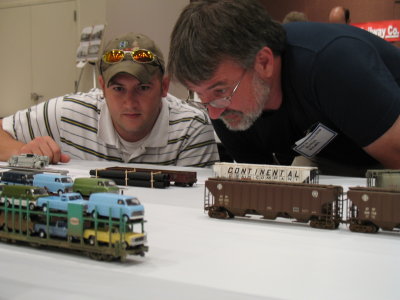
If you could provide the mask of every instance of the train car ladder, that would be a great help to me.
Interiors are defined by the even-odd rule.
[[[204,189],[204,212],[205,212],[209,209],[210,205],[210,193],[206,187]]]

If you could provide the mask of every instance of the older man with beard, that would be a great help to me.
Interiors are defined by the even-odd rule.
[[[327,24],[308,22],[298,22],[281,25],[271,19],[261,4],[255,0],[200,0],[191,3],[183,10],[172,32],[168,69],[169,75],[197,93],[208,112],[218,136],[228,151],[237,162],[291,164],[295,157],[302,156],[317,164],[323,173],[350,175],[364,175],[366,169],[379,167],[400,168],[400,50],[382,39],[355,27],[338,24]]]

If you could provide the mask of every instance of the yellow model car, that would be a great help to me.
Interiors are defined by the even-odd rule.
[[[101,229],[97,230],[97,234],[94,229],[88,229],[84,230],[83,237],[90,245],[95,245],[96,241],[100,244],[104,243],[108,244],[110,243],[114,245],[119,242],[122,242],[122,246],[126,248],[132,248],[137,246],[144,245],[147,241],[147,237],[146,233],[127,232],[123,233],[119,232],[118,228],[112,228],[111,231]]]

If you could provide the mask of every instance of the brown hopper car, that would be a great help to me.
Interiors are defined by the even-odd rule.
[[[350,230],[360,232],[377,232],[379,228],[386,230],[392,230],[400,227],[400,191],[398,190],[366,187],[351,187],[347,193],[347,197],[349,200],[349,206],[348,219]]]
[[[267,181],[245,181],[216,178],[209,178],[205,183],[205,209],[208,213],[210,217],[219,218],[231,218],[235,216],[244,216],[247,214],[253,214],[260,215],[267,219],[273,219],[280,217],[295,219],[296,221],[306,223],[310,221],[310,226],[318,228],[333,229],[337,228],[342,221],[343,211],[343,190],[341,186],[310,184],[277,182]]]

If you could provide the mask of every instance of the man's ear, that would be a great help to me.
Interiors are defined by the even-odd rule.
[[[273,73],[274,67],[274,55],[272,51],[269,47],[263,47],[256,55],[254,63],[254,69],[263,80],[266,80],[271,78]]]
[[[164,76],[161,83],[162,91],[162,97],[166,97],[169,89],[170,82],[170,78],[168,76]]]
[[[98,77],[98,81],[103,91],[105,90],[105,83],[103,78],[100,74]]]

